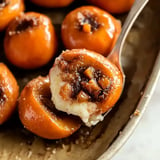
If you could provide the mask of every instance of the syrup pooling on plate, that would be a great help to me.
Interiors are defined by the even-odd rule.
[[[115,104],[119,97],[121,93],[122,89],[122,77],[120,72],[116,66],[108,61],[105,57],[97,53],[83,49],[76,49],[70,50],[65,51],[56,59],[54,64],[50,71],[50,86],[52,95],[52,99],[57,109],[68,113],[69,114],[77,115],[81,117],[85,124],[89,126],[94,125],[98,122],[103,119],[102,113],[107,111]]]

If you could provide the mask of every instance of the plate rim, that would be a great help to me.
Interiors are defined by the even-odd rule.
[[[137,116],[134,116],[131,118],[130,119],[119,136],[115,139],[111,146],[96,160],[110,160],[121,148],[126,142],[134,131],[141,119],[144,113],[151,98],[153,94],[159,78],[160,78],[160,49],[156,58],[155,63],[152,70],[149,78],[145,88],[142,96],[139,101],[135,110],[135,111],[137,110],[141,113]]]

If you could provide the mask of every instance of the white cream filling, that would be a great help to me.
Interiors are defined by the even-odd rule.
[[[65,112],[69,114],[75,115],[80,117],[84,123],[88,126],[91,126],[97,124],[98,122],[103,120],[103,116],[100,114],[101,115],[97,115],[93,114],[96,112],[97,105],[95,103],[91,102],[81,102],[81,103],[77,101],[70,98],[69,100],[64,100],[60,94],[59,95],[61,87],[66,83],[62,81],[61,76],[61,70],[57,67],[59,66],[55,66],[51,69],[50,76],[50,87],[52,95],[52,100],[55,105],[56,109],[60,110],[61,111]]]

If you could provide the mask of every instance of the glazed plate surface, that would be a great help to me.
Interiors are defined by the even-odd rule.
[[[45,140],[33,134],[25,129],[20,122],[17,111],[9,121],[0,127],[0,159],[5,160],[28,160],[26,159],[35,160],[74,160],[78,159],[85,160],[106,160],[111,158],[128,138],[135,128],[144,112],[148,102],[153,92],[157,80],[160,73],[160,58],[159,54],[160,44],[160,14],[159,10],[160,2],[159,0],[151,0],[139,17],[136,21],[131,31],[128,36],[123,50],[122,57],[123,62],[122,62],[126,77],[126,84],[122,95],[119,101],[111,111],[105,118],[104,121],[91,128],[83,126],[73,135],[71,137],[59,140]],[[44,76],[48,74],[49,68],[53,65],[54,59],[44,67],[36,70],[28,71],[21,70],[11,65],[5,58],[3,50],[3,45],[4,33],[0,33],[0,61],[6,63],[16,77],[21,89],[22,89],[29,80],[40,75]],[[59,9],[46,9],[34,6],[29,3],[26,4],[26,11],[35,11],[44,13],[51,17],[56,28],[57,34],[60,35],[60,27],[65,15],[71,10],[78,7],[76,3],[67,8]],[[57,57],[64,48],[62,44],[61,44],[57,53]],[[126,15],[121,15],[117,17],[124,21]],[[59,41],[61,42],[60,36]]]

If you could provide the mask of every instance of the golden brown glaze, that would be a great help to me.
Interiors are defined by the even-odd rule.
[[[15,78],[11,72],[4,63],[0,63],[0,124],[2,124],[7,120],[8,120],[11,115],[14,111],[16,107],[18,95],[19,95],[19,87]]]
[[[90,1],[90,3],[100,7],[104,9],[109,12],[114,13],[123,13],[129,11],[132,6],[134,2],[134,0],[88,0],[89,3]]]
[[[118,68],[103,56],[95,52],[83,49],[75,49],[71,50],[66,50],[57,58],[53,67],[50,71],[50,81],[55,80],[51,77],[53,74],[53,69],[56,74],[55,67],[62,71],[56,76],[60,76],[63,83],[61,81],[57,81],[57,85],[61,86],[59,93],[53,92],[56,94],[60,94],[63,100],[70,104],[74,103],[92,102],[96,104],[97,108],[96,112],[101,114],[109,110],[116,103],[120,96],[123,88],[122,75]],[[52,95],[53,97],[56,95]],[[52,82],[49,83],[53,84]]]
[[[83,48],[95,51],[96,52],[100,53],[105,56],[109,54],[113,47],[121,31],[121,25],[119,21],[118,21],[112,16],[108,13],[96,7],[92,6],[83,6],[72,11],[66,16],[62,24],[61,30],[62,34],[62,39],[64,44],[67,49],[72,49]]]
[[[53,57],[56,51],[57,45],[57,41],[55,31],[50,19],[46,16],[42,14],[33,12],[28,12],[14,19],[10,24],[6,32],[4,43],[5,53],[8,60],[13,64],[21,68],[28,69],[32,69],[40,67],[48,63]]]
[[[49,81],[48,77],[37,77],[28,83],[23,90],[20,96],[18,110],[19,108],[19,116],[21,121],[26,128],[37,135],[48,139],[57,139],[67,137],[74,133],[79,128],[81,124],[79,120],[72,116],[70,116],[62,112],[57,111],[54,106],[54,105],[51,100],[51,95],[49,85]]]
[[[1,0],[0,3],[0,31],[6,28],[6,27],[12,19],[19,15],[20,13],[24,11],[24,5],[23,0]]]

